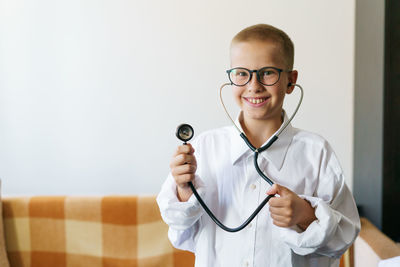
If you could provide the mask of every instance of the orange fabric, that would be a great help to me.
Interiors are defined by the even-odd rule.
[[[142,197],[138,198],[138,214],[137,212],[138,217],[137,219],[140,224],[155,222],[160,220],[161,218],[159,209],[157,205],[154,205],[154,198],[153,196],[150,196],[146,197]]]
[[[194,266],[194,254],[174,249],[167,238],[168,228],[161,219],[154,196],[65,197],[46,196],[48,197],[12,197],[3,199],[5,234],[7,251],[11,267],[82,267],[187,267]]]
[[[138,267],[138,265],[137,260],[129,259],[122,259],[108,258],[104,258],[103,261],[103,266],[106,267]],[[156,266],[155,264],[154,266]]]
[[[154,196],[117,196],[112,197],[16,197],[3,199],[3,210],[6,244],[9,261],[12,267],[121,267],[193,267],[195,258],[192,253],[175,249],[171,245],[167,237],[168,228],[162,220]],[[348,267],[342,257],[340,266]]]
[[[12,263],[12,266],[31,266],[31,253],[26,251],[18,251],[12,252],[8,251],[8,254],[9,262]]]
[[[1,215],[3,214],[1,198],[1,179],[0,182],[0,266],[3,267],[9,267],[9,261],[6,252],[5,241],[4,234],[3,219]]]
[[[34,197],[30,199],[29,206],[29,216],[32,217],[45,218],[64,219],[64,213],[65,215],[64,208],[64,197]]]
[[[31,251],[31,256],[32,266],[49,267],[56,267],[54,266],[61,267],[66,267],[66,255],[65,253],[55,252],[45,252],[33,251],[32,253]]]
[[[194,262],[195,259],[194,254],[185,252],[186,251],[179,251],[175,253],[174,254],[174,267],[177,267],[186,266],[185,263],[190,262]]]
[[[136,212],[131,211],[136,211],[137,207],[137,197],[104,197],[101,204],[102,210],[102,221],[105,223],[117,224],[126,225],[136,225]]]

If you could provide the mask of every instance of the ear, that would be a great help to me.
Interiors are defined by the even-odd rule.
[[[295,70],[294,70],[289,73],[288,74],[288,78],[289,82],[286,92],[287,94],[291,94],[293,91],[297,80],[298,74],[299,73]]]

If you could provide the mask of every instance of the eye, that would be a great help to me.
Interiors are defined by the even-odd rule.
[[[275,70],[271,69],[267,69],[260,71],[260,76],[264,76],[265,77],[273,75],[276,75],[277,73]]]
[[[246,68],[242,68],[238,67],[240,68],[235,68],[230,70],[229,73],[229,78],[232,84],[239,86],[245,85],[250,79],[252,75],[251,74]]]
[[[246,77],[248,76],[248,72],[244,70],[238,69],[236,69],[232,71],[232,74],[235,76]]]

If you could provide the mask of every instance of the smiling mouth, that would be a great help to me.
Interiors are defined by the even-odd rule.
[[[269,100],[269,97],[257,98],[249,98],[245,97],[245,99],[249,102],[253,104],[260,104],[264,103],[268,98]]]

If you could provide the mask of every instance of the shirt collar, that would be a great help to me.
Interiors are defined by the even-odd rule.
[[[284,160],[289,146],[292,140],[294,134],[294,130],[291,124],[289,123],[285,130],[283,130],[276,141],[266,150],[259,154],[272,163],[276,167],[279,171],[283,165]],[[231,158],[232,164],[236,164],[239,159],[245,155],[249,155],[253,153],[240,136],[236,129],[232,127],[232,131],[234,131],[233,140],[232,139]],[[235,124],[237,125],[241,132],[243,132],[240,122],[243,118],[242,110],[236,118]],[[287,113],[283,110],[283,116],[284,120],[280,128],[277,132],[281,129],[288,119]],[[269,139],[262,145],[264,145],[271,139]]]

